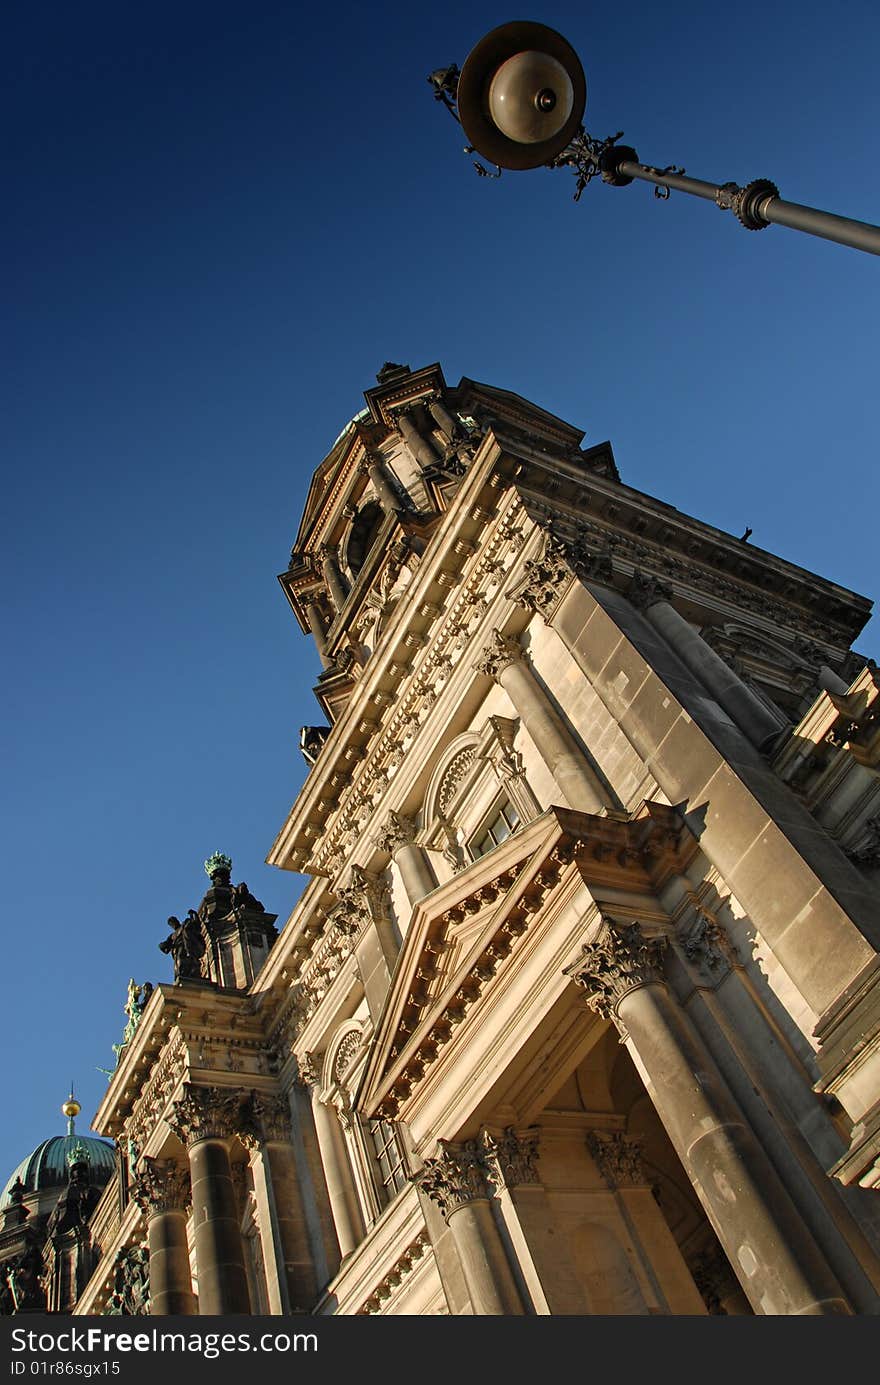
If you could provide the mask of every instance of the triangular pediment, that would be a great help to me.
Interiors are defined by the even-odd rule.
[[[384,1012],[379,1023],[357,1103],[365,1114],[393,1115],[400,1095],[431,1064],[472,1005],[483,995],[529,925],[529,921],[571,857],[571,848],[590,820],[588,816],[553,807],[420,902],[399,958]]]
[[[363,1114],[394,1119],[427,1070],[433,1066],[473,1006],[490,992],[571,866],[596,898],[614,891],[650,897],[671,871],[680,873],[693,841],[682,856],[680,840],[682,824],[674,810],[665,805],[644,801],[633,815],[591,815],[554,806],[418,903],[397,964],[386,1006],[378,1026],[356,1103]]]

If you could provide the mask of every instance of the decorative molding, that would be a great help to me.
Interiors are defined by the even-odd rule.
[[[391,1298],[395,1291],[410,1274],[417,1262],[423,1258],[431,1245],[427,1232],[422,1231],[407,1246],[397,1259],[394,1265],[382,1278],[358,1311],[358,1315],[373,1315],[381,1313],[383,1304]]]
[[[523,576],[506,590],[505,595],[516,604],[539,615],[549,622],[574,580],[575,573],[569,552],[565,544],[548,532],[541,557],[526,560],[523,565]]]

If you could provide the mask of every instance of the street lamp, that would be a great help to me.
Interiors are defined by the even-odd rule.
[[[758,230],[775,223],[880,255],[880,227],[784,200],[773,182],[761,178],[742,187],[732,182],[717,184],[685,176],[683,169],[672,165],[660,168],[640,163],[634,148],[616,143],[624,132],[596,141],[581,124],[586,101],[586,80],[576,52],[559,33],[539,23],[517,21],[492,30],[470,52],[460,72],[456,64],[428,75],[435,95],[459,121],[469,141],[466,152],[478,152],[497,168],[494,175],[477,163],[478,173],[499,177],[502,168],[518,170],[543,166],[572,168],[577,178],[576,201],[593,177],[618,188],[638,179],[655,184],[655,195],[666,198],[672,188],[711,201],[722,210],[732,210],[745,229]]]

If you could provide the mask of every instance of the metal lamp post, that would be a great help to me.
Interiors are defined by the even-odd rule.
[[[570,167],[577,177],[576,201],[594,176],[617,188],[641,179],[655,185],[655,195],[666,198],[672,188],[710,201],[723,210],[731,210],[746,229],[759,230],[771,224],[783,225],[874,254],[880,254],[880,227],[782,199],[774,182],[760,178],[742,187],[732,181],[719,184],[685,176],[684,169],[672,165],[662,168],[641,163],[634,149],[617,143],[624,132],[596,141],[581,124],[586,102],[586,80],[577,54],[559,33],[541,24],[522,21],[509,23],[489,32],[471,52],[460,71],[455,64],[428,75],[435,95],[459,121],[469,141],[466,152],[478,152],[496,167],[493,175],[479,163],[476,170],[485,176],[500,176],[501,168]]]

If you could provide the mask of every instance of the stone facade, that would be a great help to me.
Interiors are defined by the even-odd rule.
[[[867,600],[626,487],[607,443],[584,448],[582,432],[513,394],[466,380],[447,388],[441,370],[387,365],[314,477],[282,587],[301,630],[315,638],[323,667],[315,692],[327,725],[302,728],[309,773],[267,860],[310,879],[281,933],[243,896],[202,901],[203,959],[154,991],[111,1079],[94,1127],[129,1152],[127,1173],[92,1216],[101,1259],[74,1310],[302,1314],[871,1314],[880,1311],[880,1051],[877,670],[850,648],[870,613]]]

